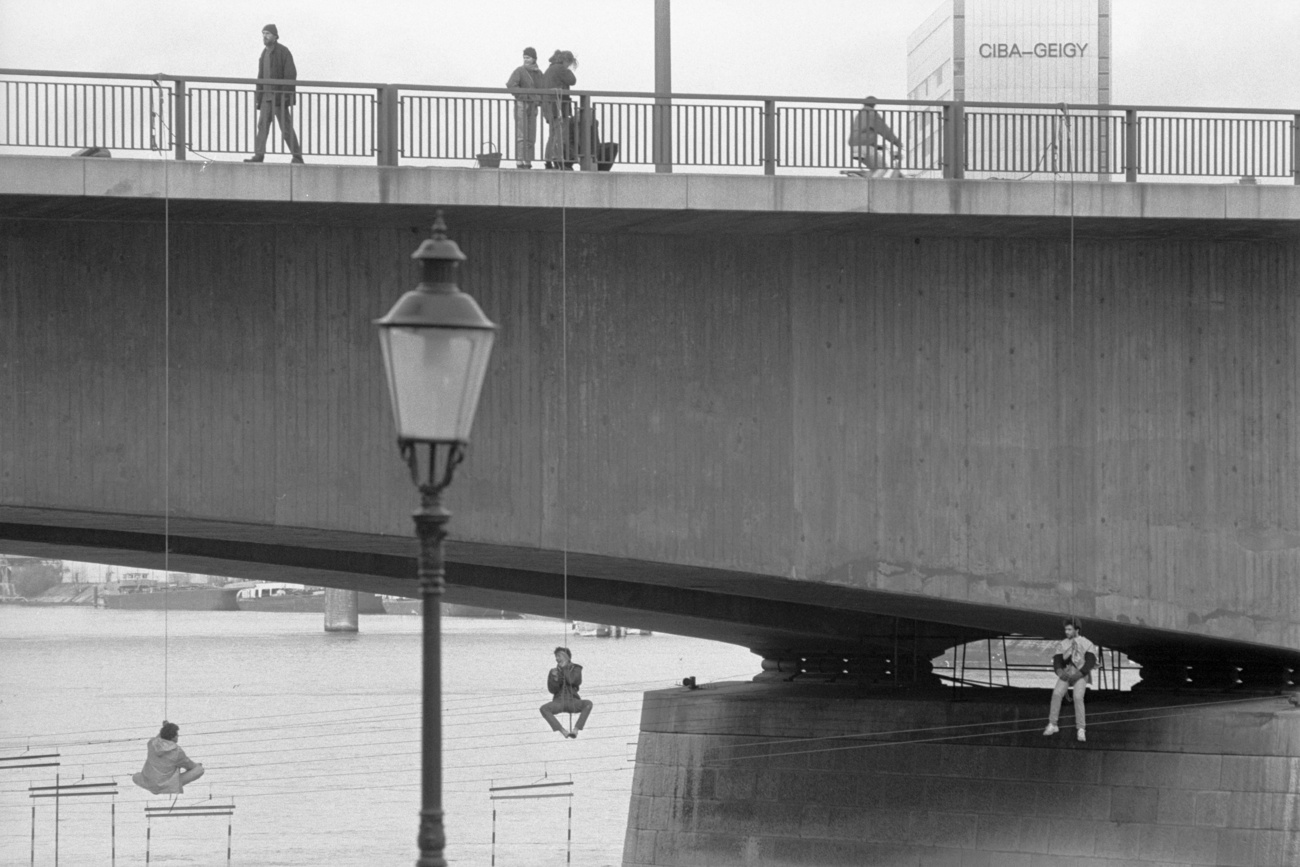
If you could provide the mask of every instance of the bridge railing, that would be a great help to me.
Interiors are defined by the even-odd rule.
[[[906,175],[957,178],[1081,175],[1137,181],[1139,177],[1286,178],[1300,184],[1297,131],[1300,114],[1292,110],[880,100],[876,110],[902,140],[894,165]],[[578,163],[589,169],[604,161],[598,143],[617,143],[619,166],[670,171],[675,168],[815,174],[859,168],[847,143],[862,102],[854,99],[728,95],[569,91]],[[254,79],[0,69],[0,149],[97,149],[171,152],[176,157],[228,158],[253,152],[257,119]],[[390,166],[412,161],[472,165],[480,152],[500,152],[503,163],[541,158],[548,130],[539,117],[534,155],[516,154],[515,94],[504,89],[297,80],[294,122],[306,156],[322,160],[364,160]],[[286,152],[277,130],[268,141],[269,153]],[[530,91],[539,100],[549,91]]]

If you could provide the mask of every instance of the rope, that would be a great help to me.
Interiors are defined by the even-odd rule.
[[[169,161],[163,147],[159,136],[159,153],[164,166],[164,377],[164,402],[163,425],[164,449],[164,559],[164,586],[163,590],[164,612],[164,665],[163,670],[164,720],[168,719],[169,689],[169,614],[170,572],[169,568],[170,494],[170,208]],[[161,126],[166,126],[158,115]]]
[[[1070,203],[1069,232],[1069,329],[1070,335],[1069,354],[1069,369],[1072,375],[1077,371],[1077,350],[1075,282],[1075,171],[1071,121],[1067,104],[1063,103],[1061,109],[1067,150]],[[1068,615],[1073,623],[1076,615],[1077,584],[1079,579],[1079,565],[1077,555],[1077,544],[1072,544],[1070,558],[1073,566],[1069,588]],[[1072,504],[1078,485],[1077,461],[1070,461],[1068,486]],[[1077,515],[1072,522],[1072,527],[1077,527]],[[1062,430],[1068,430],[1073,426],[1066,426]],[[1072,531],[1071,535],[1073,539],[1077,531]],[[1077,388],[1071,392],[1077,394]]]
[[[562,335],[562,421],[564,428],[562,443],[561,471],[559,481],[562,493],[560,498],[561,508],[563,562],[563,606],[562,631],[566,640],[561,643],[567,646],[568,615],[567,598],[569,538],[569,520],[567,490],[569,451],[567,344],[568,340],[567,291],[567,168],[562,168],[562,246],[561,251],[562,273],[562,315],[561,319]],[[566,156],[568,131],[566,126],[563,131]]]

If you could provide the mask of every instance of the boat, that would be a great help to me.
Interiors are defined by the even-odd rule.
[[[137,580],[105,585],[103,590],[99,591],[97,605],[105,609],[124,610],[180,610],[203,611],[238,611],[234,589],[206,585],[180,584],[165,584],[144,580]]]
[[[443,602],[441,606],[441,616],[488,619],[521,619],[521,615],[515,612],[499,609]],[[422,600],[384,594],[381,598],[385,613],[399,615],[420,615],[422,611]]]
[[[251,584],[243,583],[235,586],[237,609],[243,611],[323,613],[325,609],[325,588],[280,582],[256,582]],[[358,592],[358,614],[380,614],[385,613],[382,603],[373,593]]]
[[[592,623],[580,621],[573,621],[570,625],[570,630],[580,637],[605,637],[620,638],[632,635],[648,636],[653,634],[651,630],[641,629],[635,629],[617,625]]]

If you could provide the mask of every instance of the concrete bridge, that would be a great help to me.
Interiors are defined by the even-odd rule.
[[[462,284],[502,326],[468,461],[452,490],[451,600],[555,615],[567,582],[570,616],[714,638],[754,648],[765,674],[730,691],[652,693],[647,702],[625,863],[922,863],[978,850],[1002,864],[1050,853],[1054,863],[1293,863],[1297,853],[1298,711],[1275,695],[1293,689],[1300,656],[1297,233],[1300,191],[1279,187],[498,172],[482,170],[257,165],[0,157],[0,360],[6,409],[0,421],[0,546],[15,552],[157,567],[166,540],[173,568],[414,595],[411,486],[395,453],[371,323],[415,278],[407,257],[440,206],[470,260]],[[1062,615],[1083,616],[1090,637],[1142,664],[1143,690],[1109,698],[1114,734],[1085,754],[1025,732],[1042,724],[1044,698],[1005,690],[961,709],[936,690],[929,660],[945,649],[986,635],[1057,635]],[[833,767],[809,759],[726,755],[744,744],[862,736],[930,725],[988,725],[955,745],[897,746],[924,785],[891,804],[871,793],[898,785],[859,751]],[[1010,775],[1017,788],[992,811],[937,793]],[[1056,781],[1087,778],[1086,803],[1044,799]],[[847,773],[855,781],[834,814],[820,799]],[[936,811],[952,819],[952,835],[924,825]],[[1088,833],[1064,829],[1085,810]]]

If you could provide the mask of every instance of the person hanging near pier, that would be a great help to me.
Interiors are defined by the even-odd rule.
[[[264,48],[259,60],[257,85],[254,99],[258,112],[258,116],[254,155],[243,161],[251,163],[263,162],[273,116],[277,120],[285,144],[292,153],[291,163],[298,164],[304,163],[300,141],[294,130],[291,107],[296,103],[296,84],[264,84],[263,79],[297,80],[297,72],[292,53],[278,42],[278,30],[275,24],[266,24],[262,32]]]
[[[1084,698],[1087,687],[1091,681],[1090,673],[1097,663],[1097,646],[1082,635],[1080,622],[1074,618],[1064,622],[1065,638],[1057,644],[1053,660],[1053,666],[1058,678],[1052,693],[1048,724],[1043,732],[1044,736],[1051,736],[1059,731],[1058,723],[1062,700],[1072,690],[1078,741],[1086,742],[1086,720]]]
[[[132,782],[154,794],[182,794],[184,786],[195,781],[204,775],[203,765],[190,760],[178,743],[179,725],[165,720],[158,735],[148,741],[146,761],[142,771],[133,775]]]
[[[578,690],[582,682],[582,666],[571,662],[571,653],[567,647],[557,647],[554,652],[556,665],[548,674],[547,686],[554,699],[540,707],[540,712],[552,729],[567,738],[575,738],[584,727],[593,707],[593,703],[580,697]],[[557,713],[579,713],[578,719],[570,732],[556,718]]]
[[[870,177],[898,177],[902,175],[895,167],[898,156],[897,149],[887,155],[885,145],[889,144],[901,150],[902,141],[876,109],[877,99],[873,96],[867,96],[864,100],[864,105],[855,118],[848,140],[851,157],[867,169]]]

